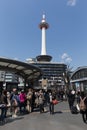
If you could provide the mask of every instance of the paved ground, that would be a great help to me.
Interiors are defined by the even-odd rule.
[[[63,102],[59,103],[59,104],[55,106],[55,113],[54,115],[50,115],[50,113],[48,111],[44,113],[41,114],[37,111],[33,112],[33,113],[22,116],[19,116],[19,117],[15,119],[9,118],[7,119],[7,123],[4,125],[0,126],[0,130],[28,130],[87,130],[87,124],[86,124],[82,121],[81,114],[77,114],[75,115],[71,114],[68,107],[68,103],[66,102]]]

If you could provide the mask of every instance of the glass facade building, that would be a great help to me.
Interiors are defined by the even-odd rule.
[[[40,88],[47,89],[55,87],[59,87],[57,88],[62,87],[64,86],[64,80],[63,73],[65,73],[67,68],[67,65],[63,63],[48,62],[40,62],[33,60],[35,61],[31,60],[28,60],[28,63],[30,63],[38,67],[42,70],[42,77],[38,80],[40,81],[35,82],[34,86]]]

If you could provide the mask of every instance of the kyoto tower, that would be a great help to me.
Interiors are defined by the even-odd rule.
[[[46,29],[50,28],[49,27],[49,24],[46,22],[45,15],[43,14],[41,22],[39,25],[39,27],[42,31],[42,42],[41,51],[41,55],[40,55],[36,57],[37,59],[37,61],[46,62],[50,62],[52,58],[52,57],[46,54]]]

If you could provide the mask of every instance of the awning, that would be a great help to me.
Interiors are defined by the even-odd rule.
[[[23,62],[16,60],[5,58],[0,57],[0,70],[5,71],[11,72],[18,75],[24,77],[22,78],[26,79],[26,81],[30,80],[34,80],[33,81],[39,78],[42,74],[42,73],[41,69],[35,66],[25,62]]]

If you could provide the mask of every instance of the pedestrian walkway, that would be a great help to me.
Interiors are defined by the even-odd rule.
[[[41,115],[39,111],[35,111],[29,114],[24,115],[20,116],[16,117],[18,118],[13,118],[9,117],[6,124],[2,126],[0,126],[0,130],[4,129],[5,130],[11,130],[9,129],[16,130],[14,129],[19,130],[25,130],[23,129],[28,130],[68,130],[66,129],[75,130],[86,130],[87,128],[87,124],[83,123],[81,116],[81,114],[71,114],[71,112],[69,110],[68,102],[64,102],[66,101],[62,102],[57,105],[55,105],[55,113],[52,115],[51,116],[48,110],[48,107],[47,109],[46,107],[47,111],[45,113],[41,113]]]

